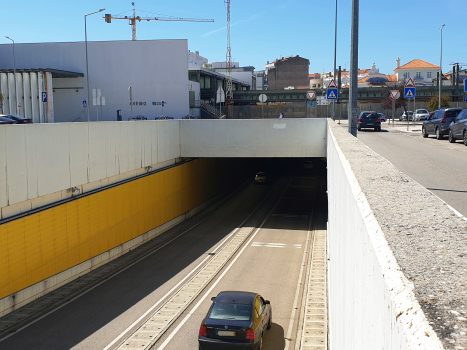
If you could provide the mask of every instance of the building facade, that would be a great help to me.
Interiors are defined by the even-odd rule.
[[[309,67],[310,63],[309,60],[298,56],[293,56],[280,59],[266,65],[267,78],[269,90],[281,90],[288,87],[309,86]]]
[[[123,120],[128,120],[132,112],[133,116],[141,115],[153,120],[163,114],[176,118],[181,118],[189,113],[189,92],[193,85],[188,79],[188,40],[139,40],[137,41],[116,41],[88,42],[88,64],[89,76],[87,76],[85,48],[85,42],[33,43],[15,44],[15,56],[18,82],[23,76],[23,72],[31,72],[46,67],[51,72],[43,86],[36,97],[39,103],[46,104],[49,117],[42,122],[64,122],[101,121],[117,121],[117,109],[122,111]],[[13,70],[12,44],[2,44],[0,48],[0,70]],[[32,87],[24,82],[19,90],[18,102],[31,99]],[[47,92],[47,102],[42,102],[42,92]],[[22,116],[29,117],[26,110],[21,110]],[[4,94],[5,83],[1,83],[0,88]],[[130,101],[129,87],[132,87],[132,101]],[[165,101],[164,107],[156,103]],[[6,83],[6,87],[11,86],[11,81]],[[89,81],[89,95],[87,89],[87,81]],[[98,100],[98,89],[102,95]],[[7,78],[14,75],[8,73]],[[17,97],[10,93],[11,98]],[[93,88],[96,92],[93,97]]]

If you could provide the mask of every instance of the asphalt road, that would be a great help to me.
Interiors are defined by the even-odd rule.
[[[376,152],[388,160],[400,170],[434,193],[462,214],[467,217],[467,147],[463,145],[461,141],[452,144],[448,142],[447,137],[443,140],[436,140],[433,135],[426,139],[422,137],[421,132],[405,132],[396,130],[382,122],[382,131],[362,130],[356,135],[359,139]]]
[[[0,349],[103,349],[114,342],[108,349],[116,349],[135,329],[125,332],[135,321],[139,327],[150,315],[138,322],[139,318],[155,304],[167,298],[173,288],[189,274],[251,214],[262,210],[265,220],[261,228],[252,235],[208,286],[157,342],[152,349],[197,349],[197,336],[200,323],[211,303],[210,298],[222,290],[242,290],[258,292],[271,301],[273,309],[273,325],[264,338],[264,349],[276,349],[293,348],[301,307],[300,302],[304,276],[301,271],[311,244],[311,233],[308,228],[318,225],[323,229],[326,221],[325,184],[325,164],[319,170],[307,171],[289,164],[295,170],[284,172],[265,186],[256,186],[252,184],[202,222],[158,251],[78,298],[0,342]],[[214,287],[209,295],[204,295],[210,287]],[[199,302],[199,307],[195,310],[191,309]]]

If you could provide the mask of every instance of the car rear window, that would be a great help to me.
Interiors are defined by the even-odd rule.
[[[428,113],[428,111],[423,109],[421,109],[416,112],[418,113]]]
[[[212,319],[219,319],[223,320],[224,319],[235,320],[246,321],[250,320],[252,311],[251,305],[244,304],[222,303],[215,303],[212,308],[210,313],[208,317]]]
[[[446,117],[449,118],[455,117],[463,110],[451,110],[447,111]]]
[[[258,171],[257,176],[265,176],[265,172],[259,172]]]
[[[362,117],[367,119],[372,118],[377,118],[380,116],[376,113],[364,113],[362,116]]]

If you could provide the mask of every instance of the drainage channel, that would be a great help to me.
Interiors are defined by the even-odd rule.
[[[327,285],[326,256],[326,238],[327,232],[324,230],[315,230],[313,237],[311,264],[307,281],[305,301],[305,309],[303,323],[302,335],[300,345],[300,350],[327,350],[327,321]]]

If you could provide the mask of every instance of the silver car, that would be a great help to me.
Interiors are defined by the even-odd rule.
[[[429,112],[425,109],[416,109],[414,115],[415,121],[419,121],[428,119],[429,115]]]

